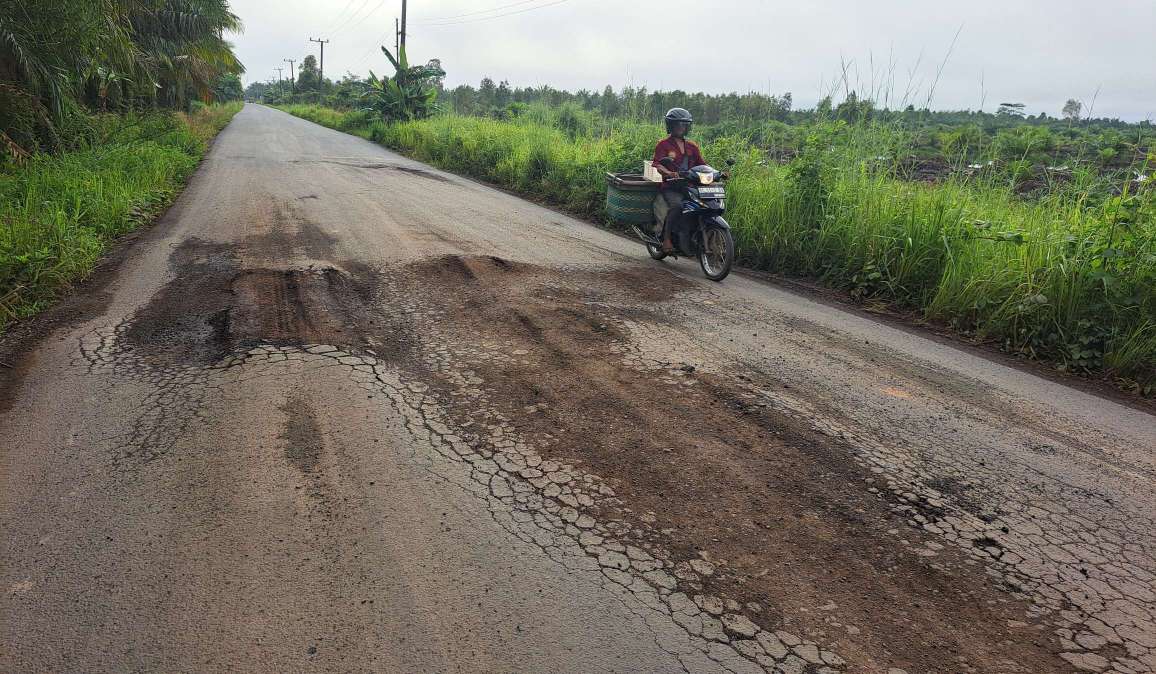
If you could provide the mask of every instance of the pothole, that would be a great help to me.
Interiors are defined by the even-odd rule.
[[[353,280],[346,274],[332,267],[274,270],[268,269],[244,270],[231,279],[232,305],[229,310],[229,335],[234,344],[250,342],[297,344],[342,344],[354,342],[345,333],[355,333],[355,325],[342,310],[350,307],[349,294]]]
[[[211,365],[260,344],[292,345],[331,344],[356,352],[372,351],[380,358],[398,357],[408,347],[406,326],[392,313],[375,309],[380,276],[376,271],[350,264],[352,271],[330,265],[281,268],[243,268],[233,247],[190,239],[173,254],[174,279],[152,297],[150,301],[115,330],[118,340],[112,348],[117,352],[131,352],[137,364],[158,367]]]

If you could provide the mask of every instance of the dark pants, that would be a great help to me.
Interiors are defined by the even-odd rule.
[[[673,232],[673,226],[681,213],[683,197],[678,190],[664,190],[659,192],[654,202],[653,208],[656,221],[655,227],[657,235],[662,235],[664,224],[667,232]]]

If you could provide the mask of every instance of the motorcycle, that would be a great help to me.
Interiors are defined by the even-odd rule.
[[[672,222],[671,239],[675,249],[669,253],[662,250],[662,240],[633,226],[634,231],[646,245],[647,251],[652,259],[661,260],[669,256],[697,257],[704,275],[712,281],[721,281],[730,273],[735,254],[733,237],[729,225],[722,216],[725,211],[725,183],[727,174],[705,165],[678,172],[678,178],[667,179],[667,185],[681,191],[683,196],[681,213]]]

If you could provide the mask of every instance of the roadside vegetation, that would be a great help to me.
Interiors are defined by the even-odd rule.
[[[88,273],[113,239],[157,215],[170,201],[204,154],[209,141],[241,107],[241,66],[223,35],[241,29],[226,0],[63,0],[51,2],[0,0],[0,175],[0,331],[14,319],[29,315],[44,307],[65,286]]]
[[[789,96],[715,96],[637,91],[570,94],[549,89],[508,90],[503,100],[491,83],[443,92],[442,103],[453,110],[422,120],[390,120],[356,103],[356,81],[335,84],[325,106],[298,103],[282,107],[292,114],[377,142],[419,159],[539,198],[589,218],[604,219],[605,172],[638,171],[662,132],[656,121],[666,107],[685,102],[704,123],[695,127],[708,161],[736,160],[729,189],[728,218],[734,227],[740,261],[751,267],[816,279],[846,291],[856,300],[905,310],[1026,357],[1053,361],[1060,369],[1116,379],[1130,388],[1151,393],[1156,385],[1156,190],[1152,189],[1156,130],[1151,125],[1079,118],[1078,103],[1070,101],[1064,119],[1024,116],[1018,103],[1004,104],[997,113],[882,110],[850,93],[836,106],[825,100],[815,110],[791,111]]]
[[[242,106],[238,103],[200,107],[192,113],[157,113],[90,116],[92,139],[87,147],[60,154],[39,154],[29,157],[18,169],[0,171],[0,290],[0,328],[13,319],[40,311],[60,289],[89,272],[115,238],[149,221],[166,208],[202,158],[209,141]]]

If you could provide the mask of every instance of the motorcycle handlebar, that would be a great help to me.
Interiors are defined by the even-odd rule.
[[[664,176],[664,182],[691,181],[694,177],[693,172],[689,171],[682,172],[677,176],[674,177]],[[719,172],[720,179],[726,181],[731,177],[728,172]]]

